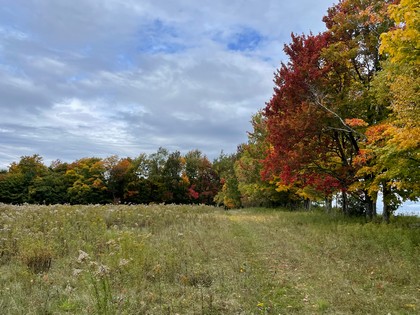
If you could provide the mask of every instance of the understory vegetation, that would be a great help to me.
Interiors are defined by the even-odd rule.
[[[201,205],[145,205],[141,206],[101,205],[78,206],[62,205],[43,206],[29,205],[16,206],[0,204],[0,308],[4,314],[418,314],[420,307],[420,219],[412,217],[393,217],[390,224],[367,222],[361,218],[349,218],[339,214],[328,215],[320,212],[292,212],[261,208],[224,211],[219,208]]]

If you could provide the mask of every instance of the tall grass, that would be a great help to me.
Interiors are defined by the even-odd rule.
[[[420,224],[415,218],[398,218],[390,225],[366,223],[361,220],[330,216],[315,212],[293,212],[253,209],[226,212],[213,207],[199,206],[152,205],[148,206],[18,206],[0,205],[0,308],[4,314],[386,314],[418,314],[420,306]]]

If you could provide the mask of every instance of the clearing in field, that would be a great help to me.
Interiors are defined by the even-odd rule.
[[[273,314],[417,314],[420,309],[420,224],[413,218],[399,218],[391,225],[369,223],[312,212],[289,212],[264,209],[251,209],[225,212],[215,207],[162,205],[138,206],[16,206],[0,205],[0,308],[10,314]]]

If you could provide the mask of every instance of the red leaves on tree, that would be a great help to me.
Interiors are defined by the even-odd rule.
[[[188,197],[189,195],[190,199],[194,199],[195,200],[199,198],[200,194],[193,189],[195,189],[195,185],[192,185],[188,190]]]
[[[329,114],[313,103],[313,92],[322,88],[329,69],[322,57],[322,48],[327,47],[329,35],[325,33],[320,35],[298,36],[292,35],[292,43],[285,46],[284,50],[291,60],[286,64],[282,64],[275,77],[276,86],[273,97],[267,105],[265,112],[267,118],[268,138],[272,146],[264,162],[264,169],[262,174],[266,179],[279,178],[286,184],[298,183],[303,186],[311,185],[325,192],[338,185],[338,181],[327,173],[322,171],[322,162],[327,154],[331,140],[323,134],[325,125],[324,121],[329,118]],[[316,161],[320,161],[317,168]]]

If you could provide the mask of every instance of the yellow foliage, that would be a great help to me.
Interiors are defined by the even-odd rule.
[[[390,16],[397,24],[397,28],[381,35],[382,44],[380,48],[381,53],[385,52],[389,54],[392,62],[399,62],[408,63],[416,65],[420,64],[419,52],[420,46],[420,8],[418,0],[401,0],[398,4],[389,6],[388,12]]]
[[[190,181],[188,177],[185,172],[184,172],[181,177],[184,184],[186,185],[190,185]]]
[[[276,187],[276,191],[278,192],[282,192],[289,191],[291,189],[291,185],[286,185],[280,182],[277,182],[275,183]],[[274,182],[269,182],[272,183]]]
[[[313,200],[317,200],[322,199],[322,195],[311,186],[306,186],[302,188],[297,190],[296,193],[299,196],[305,199]]]
[[[420,149],[420,126],[416,126],[411,128],[401,128],[393,127],[393,138],[389,142],[390,144],[394,144],[397,148],[401,150]],[[420,152],[416,152],[419,156]]]

